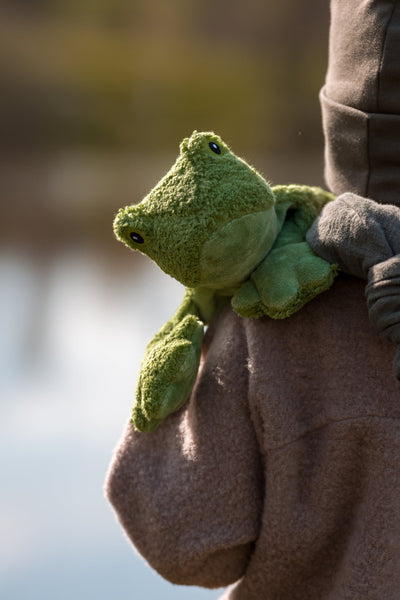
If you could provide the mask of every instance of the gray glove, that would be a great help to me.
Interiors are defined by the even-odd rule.
[[[363,198],[351,193],[347,193],[340,196],[334,201],[326,205],[320,215],[307,233],[306,239],[315,253],[331,263],[336,263],[340,269],[347,273],[368,281],[366,288],[366,294],[369,317],[381,336],[398,345],[395,355],[393,366],[395,376],[400,380],[400,209],[390,205],[381,205],[371,200]]]

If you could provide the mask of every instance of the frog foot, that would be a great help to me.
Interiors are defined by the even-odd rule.
[[[197,375],[199,365],[204,328],[202,322],[193,315],[187,315],[169,334],[154,346],[146,357],[142,365],[136,393],[136,402],[132,412],[132,422],[136,430],[146,432],[153,431],[169,414],[179,409],[185,402],[189,396]]]
[[[234,310],[239,316],[251,319],[256,319],[260,318],[266,314],[263,305],[260,295],[253,281],[250,279],[244,283],[238,291],[232,298],[231,303]]]
[[[307,242],[301,242],[286,245],[272,250],[252,274],[250,279],[244,283],[232,299],[232,306],[239,315],[250,318],[258,318],[265,315],[275,319],[287,318],[299,310],[313,298],[329,288],[333,283],[337,268],[313,253]]]

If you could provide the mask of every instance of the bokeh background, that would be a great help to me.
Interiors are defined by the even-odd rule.
[[[0,289],[0,480],[0,596],[6,600],[216,598],[220,592],[175,587],[165,582],[140,559],[125,538],[101,490],[109,460],[130,412],[139,365],[145,344],[176,307],[184,292],[181,286],[163,274],[143,256],[132,253],[113,239],[111,224],[117,208],[139,201],[174,162],[180,140],[195,130],[214,130],[273,183],[323,184],[323,147],[318,92],[324,79],[327,60],[329,5],[321,0],[216,0],[2,0],[0,7]]]

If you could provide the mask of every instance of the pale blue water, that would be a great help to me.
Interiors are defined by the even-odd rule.
[[[1,483],[0,506],[0,597],[5,600],[68,600],[217,598],[222,592],[173,586],[154,573],[135,552],[126,539],[102,493],[102,486],[111,454],[129,414],[139,364],[146,342],[174,310],[182,298],[183,288],[148,262],[145,270],[139,273],[114,274],[89,255],[73,254],[58,257],[44,267],[30,257],[10,250],[0,257],[0,471]]]

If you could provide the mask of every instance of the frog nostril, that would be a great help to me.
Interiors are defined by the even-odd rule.
[[[130,237],[134,243],[142,244],[144,243],[144,239],[139,233],[135,232],[131,232],[130,235]]]

